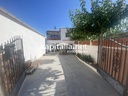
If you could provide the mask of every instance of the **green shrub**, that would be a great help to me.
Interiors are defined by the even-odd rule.
[[[75,54],[79,57],[82,55],[79,53]]]
[[[77,56],[84,61],[88,63],[94,63],[94,59],[89,55],[88,55],[77,53]]]
[[[77,52],[77,56],[81,59],[82,59],[82,54],[78,53]]]

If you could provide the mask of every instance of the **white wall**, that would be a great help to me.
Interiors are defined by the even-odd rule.
[[[49,40],[45,41],[47,42],[47,45],[53,45],[57,43],[65,43],[74,44],[74,41],[71,41],[69,37],[66,37],[67,29],[68,28],[60,28],[61,40]]]
[[[80,54],[84,53],[83,54],[91,55],[93,58],[96,63],[97,61],[97,56],[98,52],[97,54],[98,50],[98,46],[89,45],[85,45],[87,46],[85,47],[84,48],[85,44],[82,49],[82,45],[75,44],[75,46],[80,46],[78,47],[80,48],[76,47],[75,51],[77,52],[75,53],[82,53]],[[78,49],[77,50],[77,48],[78,48]]]
[[[58,43],[68,43],[73,44],[73,41],[67,41],[55,40],[47,40],[47,44],[50,45],[48,44],[52,45]]]
[[[66,38],[67,28],[60,28],[61,36],[61,40],[64,41],[69,41],[70,39],[71,38],[67,37]]]
[[[5,42],[11,38],[15,36],[21,36],[23,38],[23,42],[24,52],[25,60],[29,60],[29,59],[33,60],[40,57],[44,54],[45,54],[45,37],[42,35],[38,33],[34,32],[35,31],[28,26],[24,24],[20,21],[18,20],[14,17],[4,11],[5,10],[0,9],[0,44]]]

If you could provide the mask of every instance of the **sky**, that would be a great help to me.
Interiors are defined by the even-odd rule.
[[[56,29],[59,30],[59,28],[68,28],[72,27],[72,23],[69,17],[69,10],[75,11],[75,9],[80,8],[80,1],[78,0],[0,0],[0,7],[1,7],[20,20],[33,28],[44,35],[46,35],[46,31],[48,30],[52,30],[56,25]],[[87,3],[87,8],[89,9],[90,4],[90,0],[88,0]]]
[[[20,20],[30,26],[34,29],[43,34],[44,35],[46,35],[46,31],[48,30],[52,30],[56,25],[57,30],[59,30],[59,28],[70,28],[72,27],[72,23],[69,17],[69,10],[75,11],[75,9],[80,9],[80,0],[0,0],[0,7],[1,7]],[[86,7],[89,12],[90,10],[91,3],[89,2],[92,0],[86,0]],[[126,1],[128,5],[128,0],[126,0]],[[116,0],[112,0],[114,1]]]

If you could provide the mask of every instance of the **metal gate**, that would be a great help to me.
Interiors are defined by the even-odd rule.
[[[126,35],[122,35],[113,37],[100,38],[99,40],[98,53],[98,65],[97,69],[100,74],[114,87],[115,87],[122,96],[128,96],[128,35],[124,34]]]
[[[15,38],[14,38],[9,41],[3,45],[0,46],[0,72],[2,84],[2,88],[4,92],[3,92],[5,96],[16,96],[17,93],[19,88],[20,88],[21,85],[24,77],[23,75],[24,69],[24,61],[23,46],[22,39],[19,37]],[[22,77],[22,80],[19,79]]]

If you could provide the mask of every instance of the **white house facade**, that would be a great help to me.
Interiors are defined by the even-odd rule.
[[[45,54],[45,36],[44,36],[40,33],[35,30],[18,19],[10,14],[6,11],[1,8],[0,9],[0,44],[5,42],[11,38],[16,37],[14,36],[18,36],[22,37],[23,41],[24,54],[25,60],[34,60],[40,57],[44,54]]]
[[[75,42],[69,39],[71,38],[66,35],[67,34],[67,30],[69,29],[65,28],[60,28],[59,30],[53,29],[55,30],[49,30],[46,32],[47,36],[46,43],[46,47],[47,45],[49,49],[50,48],[49,50],[51,51],[52,48],[50,47],[54,47],[58,44],[65,44],[63,45],[68,44],[70,45],[71,43],[73,46],[74,43]]]

